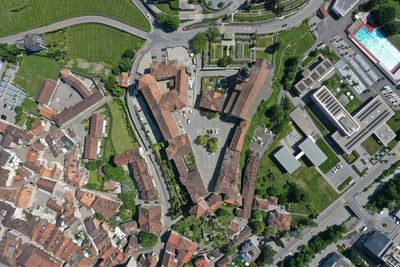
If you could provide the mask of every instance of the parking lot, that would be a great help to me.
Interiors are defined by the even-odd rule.
[[[201,116],[199,110],[193,109],[187,109],[184,113],[175,112],[174,115],[178,124],[182,125],[181,130],[182,133],[187,133],[192,143],[192,147],[201,176],[205,185],[208,186],[211,180],[217,178],[219,171],[218,163],[221,164],[220,160],[221,150],[224,146],[229,135],[233,127],[233,123],[224,122],[217,118],[211,120]],[[219,139],[217,153],[208,153],[205,148],[195,143],[197,136],[204,134],[208,134]],[[188,119],[190,122],[188,125]]]

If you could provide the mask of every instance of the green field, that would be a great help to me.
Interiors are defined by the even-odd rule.
[[[59,63],[52,59],[46,57],[30,55],[26,55],[21,58],[20,67],[14,80],[14,83],[23,88],[30,96],[35,97],[38,93],[45,79],[52,79],[56,80],[58,76],[59,71],[62,67]]]
[[[116,101],[114,100],[110,102],[109,101],[108,106],[109,110],[112,117],[111,132],[111,140],[116,153],[120,153],[130,149],[138,145],[135,140],[131,131],[131,126],[127,124],[129,119],[126,115],[124,111],[124,107],[123,107]]]
[[[361,144],[365,150],[366,150],[368,154],[372,156],[373,155],[377,152],[382,148],[382,145],[379,143],[378,142],[374,136],[370,136]]]
[[[340,162],[340,160],[337,156],[332,150],[326,142],[321,138],[317,140],[316,143],[320,149],[324,152],[327,157],[327,160],[322,163],[319,167],[320,169],[323,173],[327,173]]]
[[[144,43],[144,40],[140,38],[118,30],[110,27],[98,24],[86,24],[65,29],[60,37],[60,31],[48,34],[45,36],[50,40],[65,40],[67,50],[69,57],[76,59],[78,58],[86,60],[90,62],[102,62],[109,65],[116,65],[120,59],[124,51],[129,48],[135,51],[139,50]]]
[[[0,3],[0,36],[5,36],[35,28],[53,23],[59,21],[75,17],[89,15],[96,15],[108,17],[122,22],[146,31],[150,31],[151,27],[145,17],[133,3],[129,0],[64,0],[2,0]]]

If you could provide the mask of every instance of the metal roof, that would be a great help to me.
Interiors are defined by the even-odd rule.
[[[274,156],[285,170],[289,173],[292,173],[300,167],[301,165],[300,163],[289,150],[285,147],[281,147],[274,155]]]
[[[307,158],[311,161],[314,166],[318,166],[322,164],[327,158],[327,157],[324,153],[312,139],[308,137],[299,145],[299,147],[304,153]]]
[[[364,247],[368,249],[372,254],[378,257],[380,257],[380,255],[385,248],[391,243],[391,241],[387,236],[382,233],[378,231],[374,231],[364,244]]]

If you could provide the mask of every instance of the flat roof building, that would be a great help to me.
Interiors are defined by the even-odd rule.
[[[347,136],[350,136],[360,129],[360,126],[353,118],[349,113],[336,98],[329,90],[326,86],[323,86],[312,95],[312,98],[317,105],[321,110],[330,120],[334,124],[338,127],[341,132]]]
[[[298,106],[290,113],[290,117],[292,120],[301,131],[307,136],[311,136],[316,139],[319,135],[319,131],[318,129],[312,120],[304,109],[299,106]]]
[[[335,252],[320,266],[323,267],[351,267],[355,266],[350,262],[352,261],[349,260],[341,254]]]
[[[313,165],[318,167],[319,166],[326,160],[327,160],[327,156],[325,154],[318,146],[310,137],[307,137],[299,146],[299,147],[307,158],[310,160]]]
[[[298,95],[301,96],[303,95],[311,89],[319,82],[322,80],[333,71],[335,67],[329,59],[325,58],[320,62],[311,70],[306,69],[308,70],[303,71],[302,75],[303,77],[294,87]]]
[[[332,5],[332,10],[338,15],[342,17],[345,17],[357,4],[360,0],[336,0],[333,6]]]
[[[354,119],[360,127],[352,136],[343,135],[339,130],[332,135],[333,140],[336,142],[345,153],[349,154],[370,136],[373,134],[385,145],[389,143],[396,135],[393,131],[386,123],[394,114],[393,110],[388,106],[380,96],[377,96],[370,101],[359,111],[354,115]]]
[[[298,169],[301,165],[300,163],[290,151],[285,147],[281,147],[274,155],[274,157],[287,172],[291,174],[292,173]]]

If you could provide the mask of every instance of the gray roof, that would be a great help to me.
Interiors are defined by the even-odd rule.
[[[335,252],[329,257],[321,267],[353,267],[354,265],[346,258],[342,255]]]
[[[369,250],[372,254],[378,257],[380,257],[381,254],[385,249],[391,242],[391,240],[385,235],[381,232],[380,231],[376,231],[372,233],[364,244],[364,247]]]
[[[318,146],[311,138],[306,138],[299,146],[299,147],[304,153],[307,158],[311,161],[314,166],[318,166],[322,164],[327,158],[327,157],[324,153]]]
[[[332,9],[339,15],[343,17],[347,15],[346,14],[350,12],[351,10],[360,0],[336,0],[334,4]]]
[[[293,173],[293,172],[302,165],[300,163],[287,148],[283,147],[281,147],[274,155],[274,156],[285,170],[289,173]]]

